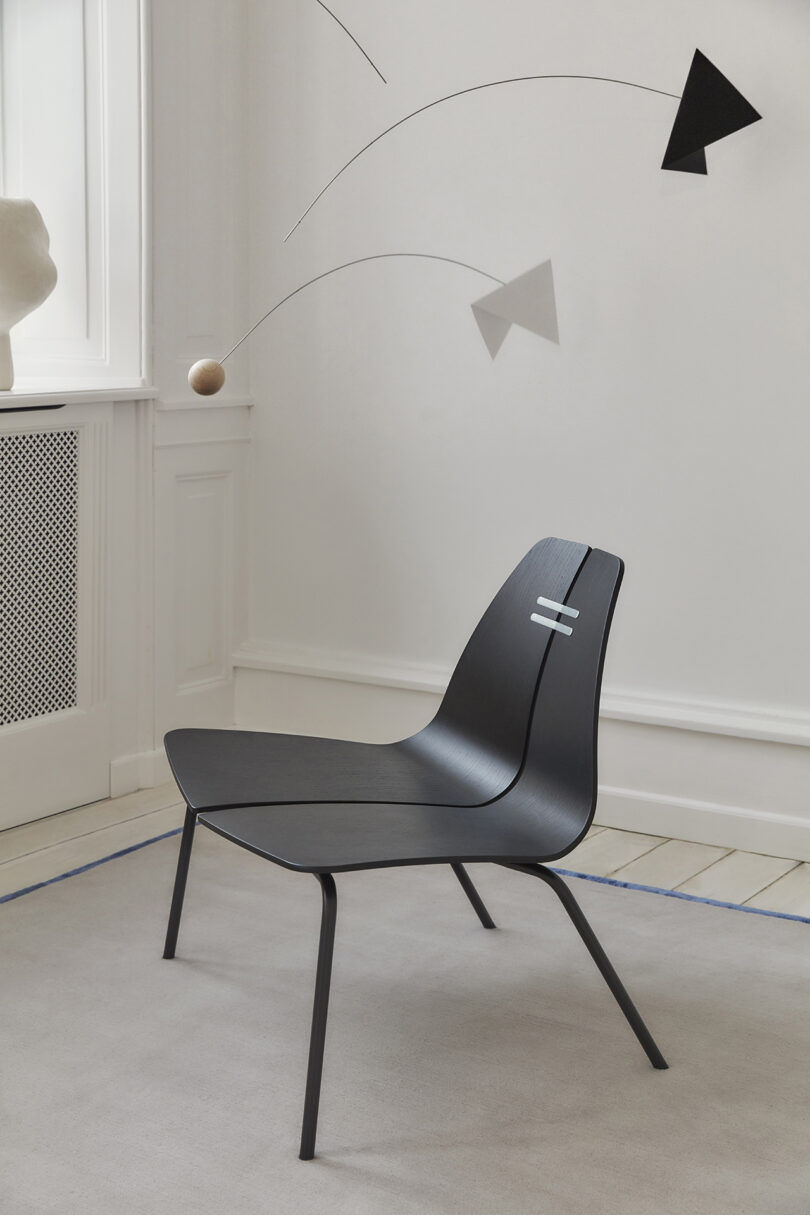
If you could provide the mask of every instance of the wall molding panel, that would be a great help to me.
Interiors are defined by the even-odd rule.
[[[799,711],[753,704],[721,702],[699,699],[690,700],[675,696],[659,696],[605,687],[602,698],[602,715],[616,720],[779,743],[810,747],[810,715]]]
[[[232,571],[226,537],[233,532],[232,470],[176,474],[174,478],[175,496],[176,557],[175,574],[179,593],[175,596],[176,676],[177,694],[192,692],[230,678],[231,670],[226,644],[232,628],[229,609]]]
[[[88,653],[87,678],[85,695],[87,704],[94,705],[107,699],[109,679],[108,668],[110,621],[108,605],[110,544],[109,510],[104,508],[109,503],[112,438],[112,406],[104,410],[94,410],[85,428],[80,461],[80,496],[85,500],[80,508],[86,518],[88,555],[80,574],[80,597],[88,604],[83,616],[84,624],[79,635]]]
[[[201,406],[198,399],[195,405],[188,405],[179,410],[171,409],[164,405],[156,410],[155,419],[154,445],[156,450],[172,447],[184,447],[237,442],[249,443],[251,435],[250,401],[244,398],[238,402],[221,402],[218,398],[216,404]]]
[[[233,642],[246,628],[243,613],[247,575],[246,548],[247,524],[246,509],[250,408],[205,408],[156,412],[154,437],[156,537],[155,561],[156,741],[175,726],[227,726],[233,721]]]
[[[155,521],[153,504],[154,486],[153,464],[154,404],[150,399],[134,402],[116,402],[114,409],[114,437],[111,470],[114,507],[111,523],[112,543],[110,589],[111,637],[110,670],[114,712],[112,722],[112,760],[110,766],[110,796],[119,796],[137,789],[150,779],[150,770],[127,762],[130,756],[148,752],[155,746],[154,661],[154,604],[155,582],[154,541]]]

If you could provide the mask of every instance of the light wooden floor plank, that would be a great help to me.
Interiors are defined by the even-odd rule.
[[[59,843],[0,864],[0,897],[39,883],[48,881],[57,876],[164,833],[182,825],[184,816],[184,805],[176,805],[116,824],[69,841]]]
[[[587,838],[575,849],[559,862],[560,867],[580,871],[597,876],[611,876],[614,871],[664,842],[664,837],[621,831],[611,828],[607,828],[592,837]]]
[[[172,781],[157,787],[145,789],[117,798],[99,801],[0,832],[0,864],[35,852],[153,812],[180,803],[180,796],[176,784]]]
[[[611,873],[612,878],[668,889],[672,889],[725,856],[730,851],[724,848],[677,840],[669,840]]]
[[[810,865],[806,862],[798,865],[774,883],[747,901],[745,905],[763,909],[810,917]]]
[[[681,891],[700,897],[740,904],[749,900],[799,864],[796,860],[777,858],[741,851],[733,851],[706,869],[685,881],[677,888]]]

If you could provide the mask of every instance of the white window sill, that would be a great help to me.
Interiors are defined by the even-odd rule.
[[[0,412],[54,407],[60,405],[106,403],[113,401],[125,401],[155,399],[159,390],[150,386],[134,386],[130,384],[112,385],[91,388],[68,388],[60,390],[49,387],[37,389],[20,386],[7,391],[0,391]]]

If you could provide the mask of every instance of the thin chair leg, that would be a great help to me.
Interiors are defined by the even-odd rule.
[[[315,874],[319,879],[322,889],[322,915],[313,1012],[303,1122],[299,1159],[310,1160],[314,1157],[330,985],[337,906],[336,888],[332,875],[328,873]]]
[[[451,863],[451,867],[485,929],[494,929],[496,926],[462,863]]]
[[[550,886],[559,898],[600,971],[653,1066],[658,1069],[667,1069],[668,1065],[609,960],[570,889],[560,876],[540,865],[528,864],[513,864],[506,866],[538,877]]]
[[[187,807],[177,866],[173,895],[170,912],[163,957],[167,959],[174,958],[179,927],[183,904],[187,876],[196,822],[196,812]]]

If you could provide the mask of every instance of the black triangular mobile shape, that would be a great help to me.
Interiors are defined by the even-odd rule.
[[[682,158],[678,161],[670,164],[665,164],[661,167],[685,172],[707,175],[707,167],[705,149],[702,147],[695,152]]]
[[[761,116],[721,72],[697,49],[692,62],[661,168],[696,173],[706,173],[705,147],[759,120]]]

